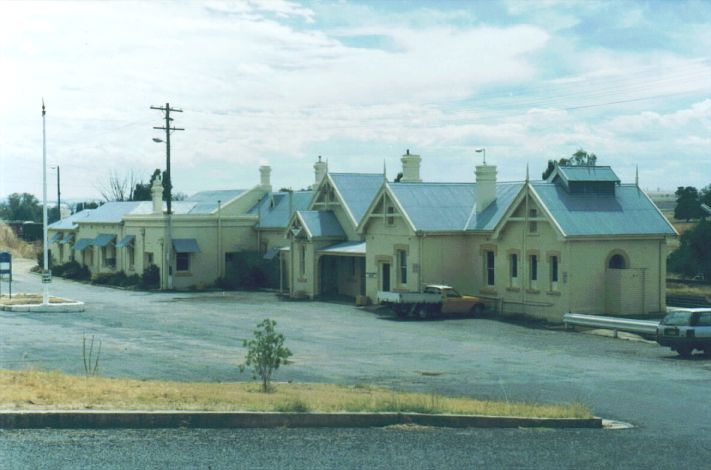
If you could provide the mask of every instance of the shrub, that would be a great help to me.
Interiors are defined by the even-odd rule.
[[[91,275],[89,269],[85,266],[80,265],[77,261],[69,261],[69,262],[59,265],[53,267],[52,270],[53,275],[61,276],[67,279],[84,280],[88,280]]]
[[[248,367],[252,368],[254,379],[260,378],[262,382],[262,391],[267,393],[270,389],[270,382],[273,372],[276,371],[281,364],[285,364],[288,357],[292,355],[291,351],[287,348],[283,346],[284,338],[283,334],[277,333],[274,328],[277,321],[266,319],[257,325],[257,329],[253,331],[254,338],[250,340],[243,340],[243,346],[248,348],[246,359],[244,364],[240,365],[240,371],[242,372]]]

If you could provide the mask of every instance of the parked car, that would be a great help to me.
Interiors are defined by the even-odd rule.
[[[694,309],[681,309],[669,312],[662,320],[657,328],[656,340],[660,345],[669,347],[683,357],[689,357],[695,349],[703,351],[706,355],[711,354],[711,308],[696,308]]]
[[[422,293],[412,292],[378,292],[377,298],[379,303],[389,305],[398,316],[405,317],[412,314],[422,319],[430,318],[439,314],[462,314],[481,315],[485,309],[485,303],[481,298],[474,296],[462,295],[450,286],[433,284],[426,286]]]

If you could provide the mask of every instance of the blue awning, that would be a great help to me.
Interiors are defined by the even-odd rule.
[[[99,234],[93,241],[93,246],[104,247],[108,245],[108,244],[112,242],[116,239],[116,235],[112,234]]]
[[[176,252],[181,253],[196,253],[200,252],[196,239],[173,239],[173,246]]]
[[[64,236],[60,243],[63,244],[69,244],[73,242],[75,234],[72,232],[66,232]]]
[[[125,235],[116,245],[116,247],[119,248],[125,247],[134,242],[136,236],[132,235]]]
[[[62,233],[60,232],[58,232],[54,234],[49,241],[49,243],[55,243],[59,242],[62,238]]]
[[[263,259],[268,260],[272,260],[277,254],[281,249],[281,247],[272,247],[267,251],[263,257]]]
[[[83,238],[81,239],[80,239],[74,244],[73,249],[77,251],[81,251],[88,247],[92,245],[95,239]]]

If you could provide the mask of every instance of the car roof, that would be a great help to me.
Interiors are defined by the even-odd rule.
[[[453,287],[446,285],[433,284],[429,284],[425,286],[427,287],[425,288],[430,288],[447,289],[453,289]]]

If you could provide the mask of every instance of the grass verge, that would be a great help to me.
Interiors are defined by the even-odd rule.
[[[272,393],[261,393],[257,383],[195,383],[74,376],[54,371],[27,370],[17,371],[0,369],[0,409],[42,410],[110,409],[133,410],[170,410],[328,412],[414,412],[432,414],[452,414],[552,418],[591,418],[593,413],[584,405],[579,403],[553,405],[488,401],[460,397],[445,397],[437,394],[407,393],[364,385],[348,386],[329,384],[308,384],[276,383]]]
[[[0,295],[0,305],[37,305],[42,303],[43,299],[42,294],[33,294],[20,293],[12,295],[12,298],[5,294]],[[69,301],[62,298],[50,296],[49,303],[56,304],[68,303]]]

